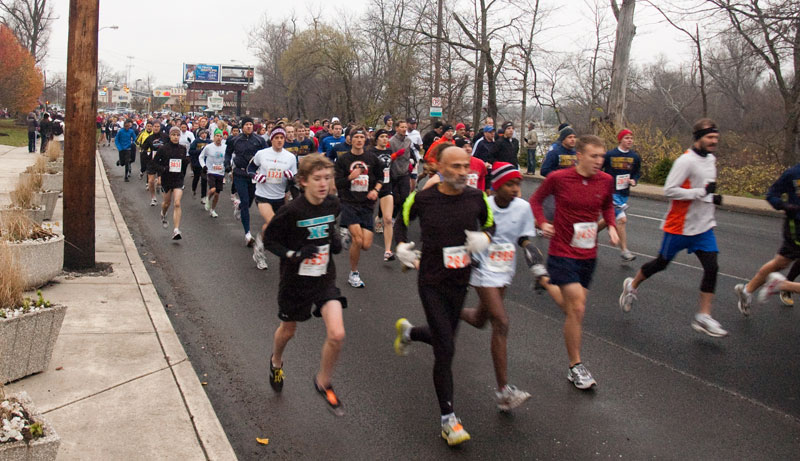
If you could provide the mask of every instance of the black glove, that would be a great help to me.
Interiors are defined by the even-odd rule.
[[[318,249],[316,245],[310,244],[306,244],[297,251],[293,252],[293,254],[289,257],[295,262],[300,262],[306,259],[310,259],[314,257],[318,253]]]
[[[202,170],[202,172],[205,176],[208,172],[207,166],[204,166]]]
[[[721,205],[723,201],[722,195],[718,194],[714,194],[713,199],[713,203],[716,205]]]
[[[225,171],[226,174],[231,172],[232,171],[231,167],[227,167],[226,166]]]
[[[716,182],[713,181],[708,183],[705,186],[706,195],[710,194],[714,194],[716,190]]]
[[[331,238],[330,245],[330,250],[331,254],[338,254],[342,251],[343,247],[339,233],[333,230],[333,226],[330,226],[329,230]]]

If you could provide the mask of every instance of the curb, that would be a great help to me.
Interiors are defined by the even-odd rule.
[[[113,194],[99,151],[96,151],[96,159],[107,200],[128,260],[138,285],[144,303],[168,365],[172,373],[196,432],[201,448],[209,460],[233,460],[237,458],[209,400],[168,317],[160,299],[141,259]]]
[[[718,209],[755,215],[774,217],[784,217],[784,213],[773,209],[763,200],[727,195],[723,195],[723,205],[717,206]],[[662,186],[650,184],[642,183],[641,186],[648,186],[651,188],[658,188],[658,191],[646,190],[631,188],[630,195],[634,197],[638,197],[665,202],[671,201],[663,195]],[[525,173],[523,176],[524,180],[538,182],[542,182],[545,178],[538,174],[532,175]],[[744,200],[751,200],[755,203],[763,204],[762,206],[737,203],[734,202]]]

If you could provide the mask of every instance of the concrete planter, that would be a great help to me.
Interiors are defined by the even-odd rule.
[[[40,226],[45,218],[46,212],[45,206],[38,209],[28,209],[22,210],[25,215]],[[18,209],[8,208],[0,208],[0,222],[10,214],[14,212],[18,212]]]
[[[48,169],[52,169],[58,172],[63,173],[64,169],[64,164],[62,159],[59,160],[55,162],[48,162],[47,165]]]
[[[56,173],[54,174],[46,173],[42,175],[42,185],[41,189],[45,191],[63,191],[63,173]],[[20,173],[20,179],[24,179],[31,174],[29,173]]]
[[[47,370],[66,312],[66,306],[60,305],[27,313],[14,318],[6,319],[0,318],[0,383],[5,383]]]
[[[56,459],[60,443],[60,439],[57,434],[47,420],[41,415],[36,410],[26,392],[21,392],[14,396],[21,402],[23,407],[31,416],[34,422],[39,422],[43,427],[43,437],[38,438],[28,442],[24,441],[20,441],[9,443],[0,443],[0,461],[52,461]]]
[[[63,267],[64,241],[64,235],[59,235],[47,240],[32,240],[17,242],[8,242],[8,247],[20,270],[26,289],[35,289],[49,282],[61,273]]]
[[[55,209],[57,200],[60,193],[59,191],[45,191],[41,192],[35,192],[34,204],[44,207],[45,212],[44,215],[44,219],[48,220],[52,219]]]

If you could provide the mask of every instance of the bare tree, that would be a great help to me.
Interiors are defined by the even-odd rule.
[[[624,123],[627,83],[631,44],[636,31],[633,21],[635,5],[635,0],[623,0],[621,9],[618,5],[617,0],[610,0],[611,7],[617,21],[616,36],[611,76],[611,82],[607,106],[607,117],[616,129],[621,129]]]
[[[57,19],[54,13],[52,4],[48,6],[47,0],[0,0],[0,20],[10,28],[23,46],[30,51],[37,64],[43,61],[47,53],[47,45],[50,35],[52,22]]]

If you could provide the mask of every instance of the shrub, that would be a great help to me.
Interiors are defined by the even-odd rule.
[[[56,235],[37,224],[21,211],[14,211],[5,215],[0,226],[0,241],[5,241],[16,242],[20,241],[54,237]]]
[[[5,242],[0,241],[0,309],[11,309],[19,307],[22,303],[23,285],[23,280],[20,274],[19,268],[12,255],[10,250]]]
[[[663,185],[673,161],[685,151],[677,137],[665,135],[662,131],[648,123],[630,124],[625,126],[634,133],[634,148],[639,154],[642,160],[641,169],[642,173],[641,182]],[[599,134],[606,142],[606,147],[610,150],[619,144],[616,137],[618,131],[607,125],[602,125]]]
[[[649,171],[647,177],[646,182],[659,185],[664,185],[674,162],[674,160],[670,158],[661,158]]]

